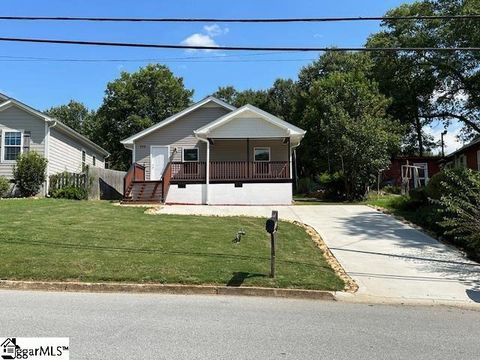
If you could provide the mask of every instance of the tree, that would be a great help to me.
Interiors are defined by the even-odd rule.
[[[442,121],[446,127],[454,120],[464,125],[463,132],[468,138],[480,134],[480,55],[476,52],[421,52],[373,53],[375,68],[374,73],[384,95],[394,98],[389,113],[409,125],[410,130],[405,137],[406,148],[415,148],[420,155],[434,145],[429,137],[425,135],[424,128],[434,120]],[[450,21],[440,20],[421,20],[407,19],[399,21],[385,20],[382,24],[384,30],[370,37],[367,46],[376,47],[388,46],[405,47],[466,47],[479,45],[480,37],[480,22],[473,20]],[[480,2],[470,0],[444,0],[430,1],[425,0],[401,6],[388,12],[387,16],[443,15],[477,14],[480,10]]]
[[[131,161],[131,153],[124,148],[120,141],[182,110],[191,104],[193,91],[185,88],[182,78],[175,76],[166,66],[158,64],[150,64],[134,73],[122,72],[120,78],[108,83],[103,102],[91,127],[93,140],[106,149],[112,154],[109,158],[111,167],[123,170],[127,170]]]
[[[69,104],[52,107],[44,112],[52,118],[57,119],[66,125],[70,127],[76,131],[80,133],[85,133],[84,125],[94,116],[94,112],[89,110],[83,103],[74,100],[70,100]]]
[[[233,86],[229,86],[225,87],[220,87],[217,91],[212,94],[212,96],[216,97],[236,107],[240,107],[249,104],[259,107],[265,110],[268,103],[268,95],[266,91],[262,90],[257,90],[249,89],[241,91],[237,91]]]
[[[364,196],[368,187],[374,180],[379,172],[389,164],[391,155],[396,149],[400,140],[398,124],[385,113],[391,101],[380,93],[376,82],[369,77],[373,65],[367,54],[359,54],[329,52],[319,58],[321,59],[301,70],[299,85],[303,89],[302,94],[303,114],[300,124],[308,130],[302,148],[302,163],[314,175],[326,170],[332,173],[339,171],[344,174],[347,199],[352,200]]]

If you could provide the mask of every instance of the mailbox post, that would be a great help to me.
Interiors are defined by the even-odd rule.
[[[272,211],[272,215],[271,216],[266,222],[266,231],[270,234],[271,238],[271,266],[270,277],[273,278],[275,277],[275,268],[276,246],[276,234],[278,227],[278,211]]]

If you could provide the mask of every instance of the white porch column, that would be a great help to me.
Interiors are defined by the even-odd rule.
[[[210,143],[208,139],[206,141],[207,148],[206,149],[206,186],[205,190],[206,194],[206,203],[208,206],[209,202],[209,191],[210,171]]]

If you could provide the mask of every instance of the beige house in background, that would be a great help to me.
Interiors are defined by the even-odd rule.
[[[22,153],[30,151],[35,151],[43,156],[48,160],[47,171],[48,176],[65,171],[72,172],[81,172],[86,166],[105,167],[105,159],[110,154],[105,150],[58,120],[50,117],[13,98],[0,93],[0,175],[11,179],[13,175],[13,170],[17,156]],[[43,191],[45,195],[48,188],[48,179]]]
[[[246,105],[237,109],[233,106],[213,97],[208,97],[172,116],[122,141],[123,146],[132,151],[132,166],[125,179],[125,202],[156,202],[190,204],[290,204],[292,200],[292,184],[293,176],[292,155],[304,136],[305,131],[283,120],[252,105]]]

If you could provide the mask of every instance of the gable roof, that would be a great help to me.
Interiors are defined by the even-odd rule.
[[[305,135],[306,131],[299,128],[271,114],[252,105],[248,104],[233,111],[198,129],[194,131],[195,135],[201,137],[205,137],[213,130],[224,125],[234,119],[239,115],[246,112],[250,112],[254,114],[264,120],[274,125],[287,131],[288,134],[292,137],[300,139]]]
[[[184,116],[205,105],[211,102],[215,103],[231,111],[235,110],[235,107],[223,101],[212,96],[209,96],[185,109],[163,120],[156,124],[133,135],[121,141],[123,145],[133,144],[134,141],[147,135],[171,123]]]
[[[445,156],[446,159],[453,157],[458,154],[480,143],[480,136],[477,137],[467,144],[463,146],[455,151]]]
[[[47,122],[51,127],[58,127],[62,130],[67,133],[74,138],[90,146],[106,157],[110,156],[110,153],[89,139],[83,135],[77,132],[60,121],[45,114],[15,99],[6,97],[4,94],[0,94],[4,98],[6,98],[6,102],[0,103],[0,112],[1,112],[11,107],[15,107],[20,109]]]

